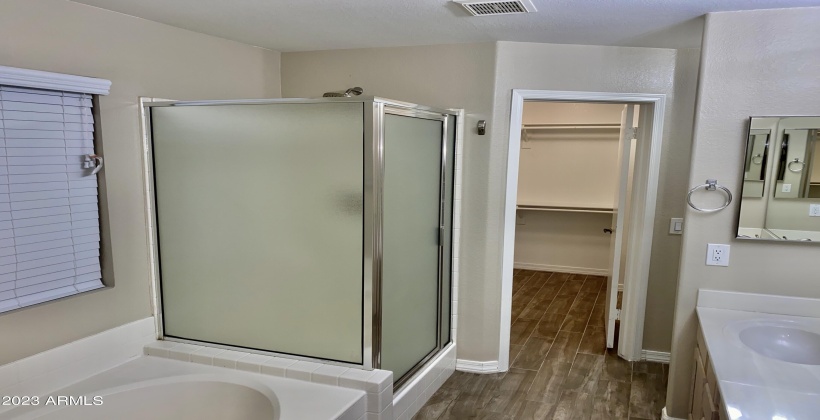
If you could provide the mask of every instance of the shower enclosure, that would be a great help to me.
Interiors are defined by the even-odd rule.
[[[153,213],[157,299],[162,337],[168,340],[185,341],[283,354],[393,371],[396,388],[451,342],[450,330],[455,153],[460,113],[378,98],[157,102],[146,104],[145,115],[151,164],[148,169]]]

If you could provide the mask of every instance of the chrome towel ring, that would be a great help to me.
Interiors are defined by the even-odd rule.
[[[708,213],[716,212],[726,208],[732,203],[733,196],[730,190],[724,186],[718,185],[717,180],[713,179],[707,179],[706,183],[695,187],[690,190],[687,195],[687,201],[689,206],[698,211]],[[712,209],[703,209],[698,207],[692,203],[692,194],[700,188],[705,188],[706,191],[715,191],[718,189],[722,190],[726,195],[726,203],[720,207]]]
[[[799,158],[794,158],[794,160],[788,163],[787,167],[789,171],[795,173],[801,173],[805,166],[805,162],[800,160]],[[791,165],[798,164],[800,165],[798,169],[793,169]]]

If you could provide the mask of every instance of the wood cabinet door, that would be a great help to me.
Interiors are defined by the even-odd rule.
[[[696,347],[694,354],[695,362],[695,370],[693,384],[691,413],[693,418],[699,419],[704,415],[703,407],[704,403],[703,399],[704,391],[704,386],[706,383],[706,375],[703,363],[701,358],[699,349]]]

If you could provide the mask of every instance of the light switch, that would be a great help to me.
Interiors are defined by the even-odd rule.
[[[811,217],[820,217],[820,204],[810,204],[809,215]]]
[[[787,193],[791,192],[791,190],[792,184],[782,184],[782,191],[783,193]]]
[[[670,223],[669,233],[672,234],[676,234],[678,235],[682,234],[683,226],[683,219],[681,218],[671,218]]]

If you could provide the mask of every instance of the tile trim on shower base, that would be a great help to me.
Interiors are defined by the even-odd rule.
[[[144,345],[156,339],[153,317],[148,317],[98,333],[5,365],[0,366],[0,395],[19,395],[41,396],[88,378],[140,356]],[[0,412],[13,408],[13,406],[0,406]]]
[[[396,394],[393,401],[393,410],[396,420],[411,420],[433,395],[455,371],[456,359],[456,344],[451,343],[434,359]]]

